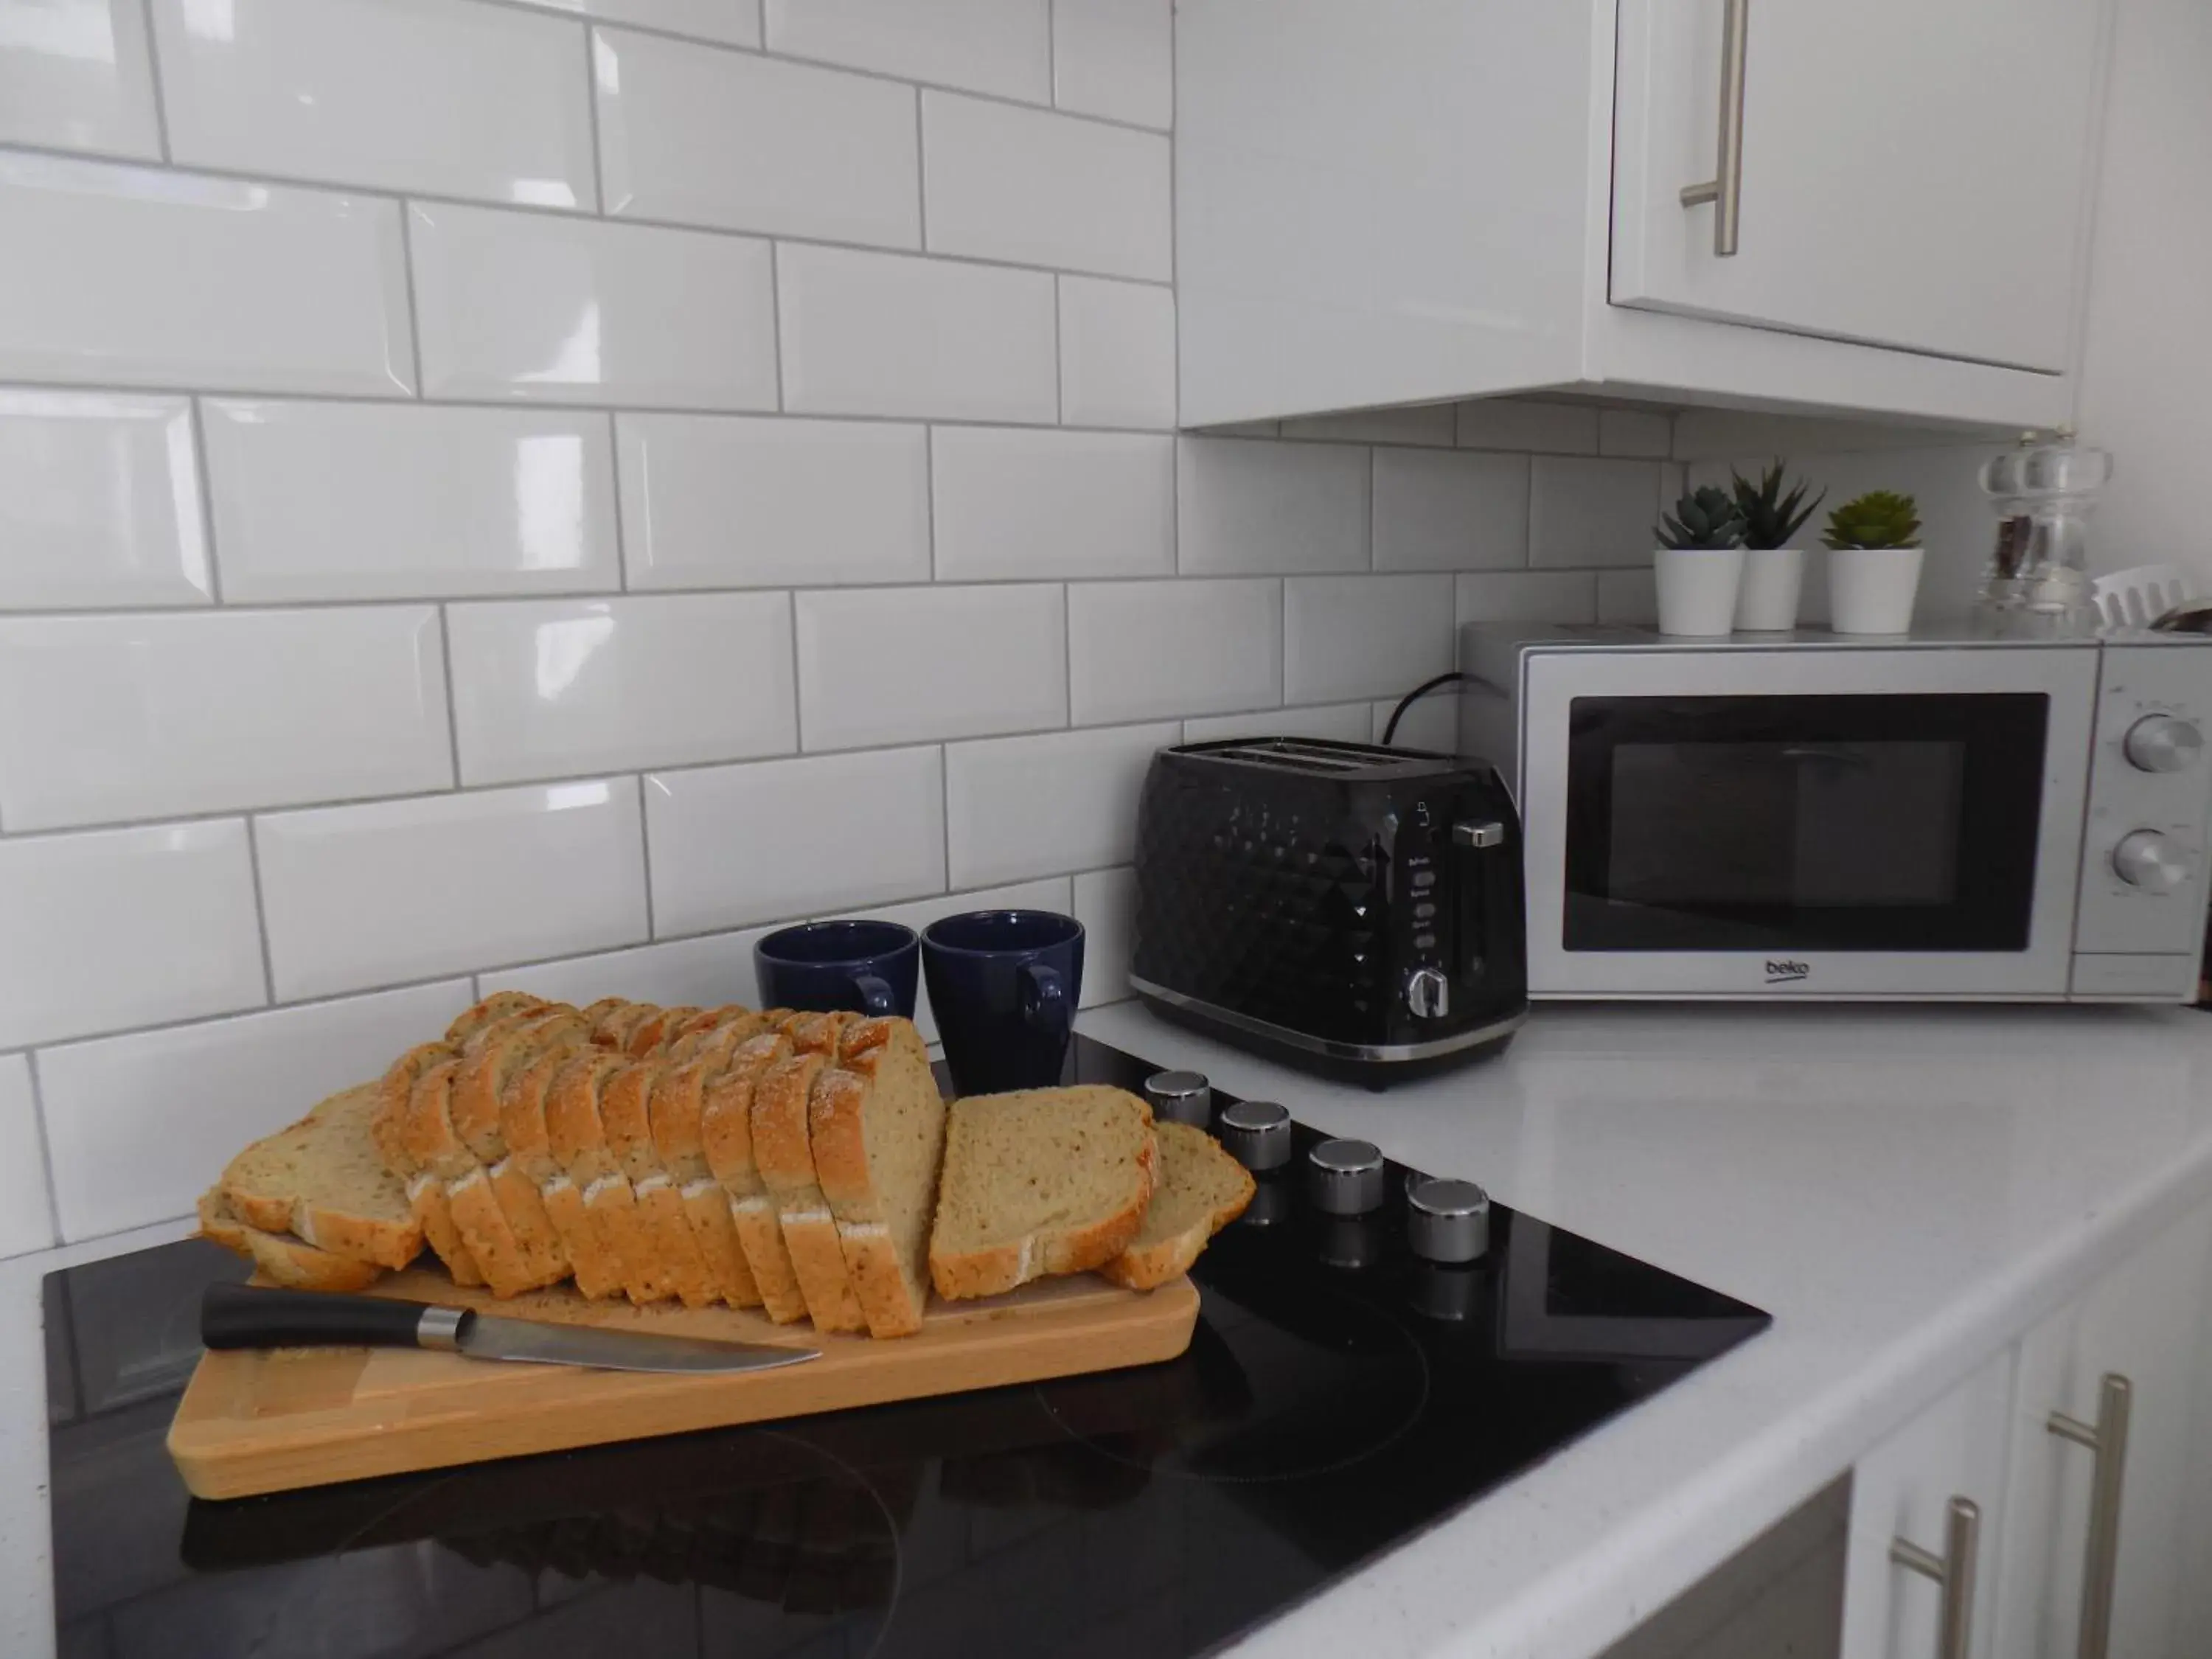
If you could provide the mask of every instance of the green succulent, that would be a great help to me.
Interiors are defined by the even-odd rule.
[[[1655,529],[1661,546],[1671,549],[1725,549],[1737,546],[1743,541],[1744,522],[1735,501],[1723,489],[1705,485],[1679,498],[1671,514],[1663,514]]]
[[[1785,546],[1825,498],[1826,489],[1808,501],[1802,500],[1810,483],[1800,479],[1786,495],[1782,493],[1787,463],[1778,459],[1753,483],[1731,469],[1734,501],[1743,521],[1743,544],[1751,549],[1775,549]]]
[[[1867,493],[1832,511],[1824,536],[1825,545],[1832,549],[1869,549],[1917,547],[1921,526],[1913,497],[1894,492],[1878,490]]]

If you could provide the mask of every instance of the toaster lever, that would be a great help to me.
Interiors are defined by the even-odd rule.
[[[1461,821],[1453,824],[1451,832],[1453,842],[1456,845],[1480,849],[1495,848],[1502,844],[1505,836],[1505,826],[1500,822],[1492,820],[1482,822]]]

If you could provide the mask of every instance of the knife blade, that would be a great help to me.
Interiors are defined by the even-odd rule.
[[[217,1284],[206,1288],[200,1311],[203,1344],[213,1350],[327,1346],[387,1346],[457,1352],[467,1358],[660,1373],[731,1373],[775,1368],[817,1358],[819,1349],[664,1335],[514,1319],[457,1308],[387,1298]]]

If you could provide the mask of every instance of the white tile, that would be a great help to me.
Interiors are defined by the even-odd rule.
[[[189,605],[206,604],[212,596],[189,405],[184,398],[112,393],[77,394],[0,390],[0,610],[102,605]]]
[[[473,999],[464,979],[47,1049],[38,1059],[64,1236],[75,1241],[187,1213],[237,1148],[298,1118],[327,1095],[377,1076],[399,1051],[433,1037]]]
[[[1370,456],[1366,448],[1232,439],[1186,438],[1180,441],[1178,470],[1178,538],[1180,568],[1186,573],[1229,574],[1364,570],[1370,564]]]
[[[477,976],[483,994],[510,988],[581,1006],[605,997],[617,996],[671,1006],[714,1007],[733,1002],[757,1007],[761,1003],[753,961],[753,945],[781,923],[487,972]]]
[[[1043,103],[1049,98],[1051,76],[1048,0],[931,0],[924,6],[909,0],[766,0],[767,43],[772,52],[849,64],[913,79]]]
[[[1431,404],[1412,407],[1377,409],[1285,420],[1280,422],[1280,435],[1285,439],[1312,440],[1407,447],[1450,447],[1455,441],[1454,405]]]
[[[0,0],[0,142],[154,159],[161,154],[143,0]]]
[[[600,30],[593,37],[594,69],[607,213],[911,249],[921,240],[915,89],[874,78],[617,31]]]
[[[1599,414],[1599,453],[1608,457],[1665,459],[1670,454],[1673,422],[1666,414],[1638,410],[1604,409]]]
[[[14,830],[441,788],[451,784],[445,685],[436,612],[429,607],[349,607],[326,611],[236,611],[0,619],[0,821]]]
[[[788,754],[796,745],[790,606],[781,592],[468,604],[447,608],[461,781],[470,786],[589,772]]]
[[[256,822],[266,929],[278,999],[289,1000],[635,942],[647,934],[644,866],[636,782],[624,776],[264,816]]]
[[[1053,0],[1054,100],[1060,108],[1164,129],[1174,121],[1172,0]]]
[[[400,395],[412,391],[404,269],[398,204],[387,200],[27,154],[0,157],[0,378],[228,390]]]
[[[209,399],[202,406],[219,566],[226,602],[367,599],[612,589],[620,586],[610,435],[604,415],[568,411]]]
[[[786,409],[796,413],[878,415],[1053,423],[1056,416],[1054,278],[1043,273],[811,246],[780,244],[776,254]]]
[[[922,426],[883,422],[623,414],[617,423],[624,540],[630,586],[640,588],[808,586],[927,581],[931,574],[927,441]]]
[[[574,23],[508,9],[417,0],[151,0],[172,158],[179,164],[550,207],[590,209],[595,205],[588,93],[578,73],[581,33]]]
[[[1078,585],[1068,589],[1071,714],[1078,726],[1122,722],[1273,707],[1280,702],[1282,661],[1281,583],[1274,578],[1152,581]]]
[[[1184,720],[1182,742],[1192,743],[1241,738],[1281,737],[1318,738],[1363,744],[1370,740],[1370,705],[1364,701],[1333,705],[1282,708],[1230,715]]]
[[[27,1054],[0,1056],[0,1258],[52,1247],[57,1239],[46,1182],[46,1163]]]
[[[1456,443],[1462,447],[1591,455],[1598,453],[1598,411],[1591,406],[1494,398],[1456,404]]]
[[[1455,621],[1522,621],[1586,623],[1595,620],[1595,575],[1588,572],[1514,572],[1465,574],[1455,578]]]
[[[1342,578],[1316,577],[1288,580],[1285,594],[1285,699],[1296,703],[1401,696],[1423,679],[1453,667],[1452,578],[1445,575],[1400,575]]]
[[[1067,720],[1066,628],[1063,591],[1053,584],[799,592],[795,596],[802,738],[809,750],[867,746],[1059,726]]]
[[[940,580],[1169,574],[1175,570],[1174,445],[1170,436],[989,428],[940,428],[932,434],[936,573]]]
[[[1596,620],[1601,623],[1653,624],[1656,622],[1656,579],[1652,568],[1607,570],[1597,573]]]
[[[1374,456],[1374,561],[1376,570],[1431,571],[1524,567],[1528,557],[1529,462],[1526,457],[1378,448]]]
[[[1178,722],[1085,730],[949,745],[945,750],[946,807],[951,883],[963,887],[1128,862],[1133,854],[1138,793],[1153,752],[1182,740]]]
[[[1162,136],[951,94],[926,90],[921,95],[927,245],[932,251],[1165,282],[1173,276],[1170,140]]]
[[[630,24],[731,45],[757,47],[762,43],[757,5],[748,0],[520,0],[520,3],[609,22]]]
[[[1136,889],[1133,868],[1126,866],[1077,874],[1073,880],[1074,914],[1085,929],[1085,962],[1079,1005],[1085,1007],[1125,1000],[1132,994],[1127,975],[1134,930]]]
[[[945,884],[943,777],[939,749],[933,746],[651,775],[645,781],[656,931],[677,934],[810,915],[944,891]]]
[[[1422,750],[1449,755],[1457,752],[1458,698],[1446,686],[1410,704],[1398,724],[1392,747]],[[1372,741],[1380,744],[1399,701],[1393,697],[1371,703]]]
[[[1647,565],[1656,544],[1654,525],[1658,514],[1661,467],[1655,462],[1623,459],[1573,459],[1538,457],[1533,460],[1530,499],[1530,564],[1535,568]]]
[[[902,904],[872,908],[858,913],[866,918],[893,921],[919,933],[943,918],[982,909],[1037,909],[1064,915],[1073,915],[1071,879],[1064,876],[1036,881],[952,893]],[[915,1021],[927,1042],[937,1042],[939,1035],[924,975],[918,984]],[[1090,981],[1086,961],[1085,987]]]
[[[235,818],[0,842],[0,1047],[9,1047],[259,1006],[265,999],[246,825]]]
[[[1060,416],[1066,424],[1169,428],[1176,423],[1176,311],[1173,290],[1167,287],[1070,276],[1059,276]]]
[[[730,410],[774,409],[777,398],[769,246],[763,241],[695,232],[416,202],[409,205],[425,395],[434,397],[532,399]]]

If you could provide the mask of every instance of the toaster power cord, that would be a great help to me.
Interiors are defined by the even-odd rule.
[[[1464,672],[1455,671],[1438,674],[1422,683],[1407,694],[1398,702],[1384,728],[1381,739],[1381,746],[1390,746],[1401,718],[1413,703],[1431,692],[1446,684],[1463,680],[1468,678]]]

